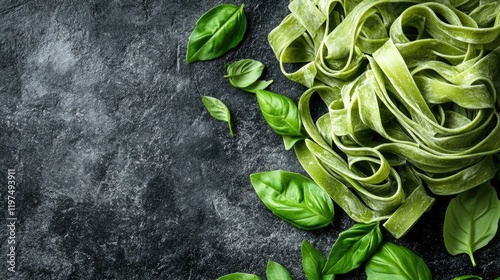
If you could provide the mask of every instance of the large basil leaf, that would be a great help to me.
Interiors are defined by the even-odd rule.
[[[266,272],[267,280],[292,280],[292,278],[288,270],[280,264],[276,262],[272,261],[269,261],[267,265]]]
[[[310,179],[300,174],[279,170],[266,172],[256,173],[250,175],[251,182],[257,194],[264,204],[277,216],[291,224],[299,228],[309,230],[321,228],[326,226],[332,222],[334,214],[333,202],[326,192]]]
[[[500,218],[500,203],[495,190],[488,181],[475,188],[459,194],[451,200],[446,210],[443,231],[445,245],[448,252],[453,255],[464,253],[469,255],[473,266],[477,265],[473,256],[473,252],[487,245],[493,238],[497,231]]]
[[[321,251],[316,248],[305,240],[303,240],[301,248],[302,258],[302,265],[305,275],[308,280],[334,280],[334,274],[327,275],[323,275],[322,270],[326,263],[326,259]]]
[[[288,150],[297,141],[304,138],[302,131],[302,124],[297,106],[290,98],[279,94],[264,90],[258,90],[256,94],[260,109],[268,125],[278,134],[284,136],[285,145]]]
[[[231,64],[226,65],[226,71],[227,73],[224,77],[228,79],[232,86],[243,89],[246,88],[251,88],[250,86],[258,81],[259,77],[261,76],[264,69],[265,65],[258,61],[251,59],[243,59],[235,62]]]
[[[187,63],[202,60],[210,60],[219,57],[237,45],[242,40],[246,30],[247,22],[243,9],[244,5],[238,6],[231,4],[221,4],[209,10],[197,21],[196,25],[189,38],[187,49]]]
[[[379,247],[383,239],[381,231],[378,223],[373,223],[369,224],[355,224],[354,226],[340,234],[337,240],[332,247],[326,264],[323,270],[325,274],[344,274],[358,267],[374,253]]]
[[[234,273],[223,276],[217,279],[218,280],[260,280],[262,279],[258,276],[254,274],[241,273],[237,272],[239,273]]]
[[[223,102],[216,98],[208,96],[203,96],[202,99],[203,104],[211,115],[212,116],[218,120],[223,121],[228,123],[229,130],[231,136],[234,136],[234,133],[232,129],[231,116],[230,112],[226,105]]]
[[[432,276],[428,267],[422,259],[410,250],[406,248],[387,241],[379,249],[368,261],[365,268],[366,275],[368,280],[383,280],[390,279],[394,280],[398,279],[405,280],[431,280]]]

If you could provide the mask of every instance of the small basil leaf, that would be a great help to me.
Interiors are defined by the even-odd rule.
[[[305,240],[303,240],[301,248],[302,258],[302,265],[305,275],[308,280],[334,280],[334,274],[327,275],[323,275],[322,271],[324,266],[326,262],[326,259],[321,251],[317,249],[312,245]]]
[[[356,224],[349,229],[341,233],[332,247],[326,264],[323,271],[326,274],[344,274],[358,267],[374,253],[379,247],[382,242],[383,237],[378,223],[372,223],[370,224]]]
[[[365,270],[368,280],[402,279],[409,280],[417,279],[422,280],[431,280],[432,276],[428,267],[422,259],[409,249],[390,242],[385,242],[379,249],[368,261],[365,267]]]
[[[227,73],[224,77],[229,79],[231,85],[237,88],[244,88],[249,86],[258,80],[261,75],[263,71],[265,66],[261,62],[251,59],[242,59],[226,66]]]
[[[454,280],[482,280],[482,277],[474,275],[462,275],[464,276],[459,276],[452,279]]]
[[[332,222],[334,214],[333,202],[326,192],[313,181],[300,174],[278,170],[274,171],[255,173],[250,176],[251,182],[257,194],[264,204],[277,216],[289,223],[301,229],[309,230],[321,228],[326,226]]]
[[[206,60],[210,60],[221,56],[234,47],[242,40],[246,30],[247,22],[243,9],[244,5],[238,6],[231,4],[221,4],[209,10],[197,21],[196,25],[189,38],[187,49],[187,63],[191,63],[195,61]]]
[[[269,261],[267,265],[266,272],[267,280],[292,280],[292,278],[288,270],[280,264],[273,261]]]
[[[500,203],[495,190],[488,181],[479,186],[459,194],[451,200],[446,210],[443,231],[445,247],[450,254],[454,255],[465,253],[469,255],[473,266],[477,266],[473,256],[473,252],[487,245],[493,238],[497,231],[500,218]]]
[[[273,81],[273,80],[266,81],[264,80],[258,80],[246,87],[242,88],[241,89],[248,92],[255,93],[259,90],[263,90],[267,88]]]
[[[216,98],[208,96],[203,96],[202,101],[204,105],[208,111],[215,119],[229,123],[228,124],[229,129],[231,137],[235,135],[234,134],[232,128],[231,120],[231,116],[230,112],[228,108],[223,102]]]
[[[258,90],[256,94],[260,109],[268,125],[278,134],[284,136],[288,136],[296,139],[299,138],[304,138],[302,131],[302,124],[296,104],[289,98],[279,94],[264,90]]]
[[[258,276],[254,274],[240,273],[233,273],[221,277],[216,280],[260,280],[262,279]]]

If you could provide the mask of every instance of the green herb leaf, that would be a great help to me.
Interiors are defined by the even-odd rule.
[[[239,273],[234,273],[223,276],[217,279],[218,280],[260,280],[262,279],[258,276],[254,274],[241,273],[237,272]]]
[[[368,280],[402,279],[409,280],[417,279],[422,280],[431,280],[432,276],[428,267],[422,259],[410,250],[406,248],[387,241],[379,249],[368,261],[365,268],[366,275]]]
[[[219,57],[224,54],[229,50],[233,48],[242,40],[246,30],[247,22],[243,9],[244,5],[238,6],[231,4],[221,4],[209,10],[198,20],[194,29],[189,38],[187,49],[187,63],[191,63],[195,61],[206,60],[210,60]]]
[[[290,139],[300,140],[305,138],[302,132],[302,124],[297,106],[290,98],[279,94],[264,90],[258,90],[256,94],[260,109],[268,125],[279,135],[286,136]],[[287,149],[291,148],[291,145],[286,145]],[[286,138],[284,143],[287,143]]]
[[[454,277],[453,280],[482,280],[482,277],[474,275],[464,275],[462,276]]]
[[[227,73],[224,77],[228,79],[233,86],[237,88],[243,88],[248,86],[258,80],[262,73],[265,67],[265,65],[258,61],[251,59],[243,59],[235,62],[231,64],[226,65],[226,69]]]
[[[230,112],[228,108],[223,102],[216,98],[208,96],[203,96],[202,101],[204,105],[208,111],[215,119],[229,123],[228,124],[229,130],[231,136],[235,136],[234,135],[232,128]]]
[[[266,272],[267,280],[292,280],[292,278],[288,270],[280,264],[273,261],[269,261],[267,265]]]
[[[274,171],[255,173],[250,175],[251,182],[257,194],[264,204],[277,216],[289,223],[299,228],[309,230],[321,228],[332,222],[334,213],[333,203],[330,198],[323,189],[318,186],[314,181],[300,174],[278,170]]]
[[[369,224],[356,224],[349,229],[341,233],[339,237],[332,247],[326,264],[323,271],[326,274],[344,274],[358,267],[374,253],[379,247],[382,242],[383,237],[378,223],[373,223]]]
[[[334,274],[327,275],[323,275],[322,271],[324,266],[326,262],[326,259],[321,251],[317,249],[312,245],[305,240],[303,240],[301,248],[302,258],[302,265],[305,275],[308,280],[334,280]]]
[[[495,190],[488,181],[475,188],[459,194],[451,200],[446,210],[443,231],[445,245],[448,252],[453,255],[464,253],[469,255],[473,266],[477,265],[473,256],[473,252],[487,245],[493,238],[497,231],[500,218],[500,203]]]

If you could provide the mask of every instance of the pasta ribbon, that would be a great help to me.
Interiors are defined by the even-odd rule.
[[[331,0],[292,0],[289,5],[290,14],[270,33],[268,38],[284,76],[307,87],[298,104],[300,116],[308,138],[295,146],[296,155],[306,171],[353,220],[364,223],[385,220],[384,226],[397,238],[403,236],[432,205],[436,195],[454,195],[476,187],[493,178],[499,172],[500,132],[499,99],[500,77],[500,1],[441,1],[403,0],[353,1]]]

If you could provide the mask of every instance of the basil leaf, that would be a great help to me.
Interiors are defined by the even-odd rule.
[[[454,277],[453,280],[482,280],[482,277],[474,275],[464,275],[462,276]]]
[[[241,273],[237,272],[239,273],[234,273],[223,276],[217,279],[218,280],[260,280],[262,279],[258,276],[254,274]]]
[[[228,79],[233,86],[237,88],[242,88],[250,86],[252,83],[256,82],[261,75],[263,71],[265,66],[261,62],[251,59],[243,59],[230,64],[226,65],[226,69],[227,73],[224,77]]]
[[[333,202],[326,192],[310,179],[300,174],[278,170],[274,171],[255,173],[250,175],[251,182],[257,194],[264,204],[277,216],[289,223],[301,229],[309,230],[321,228],[326,226],[332,222],[334,214]]]
[[[302,258],[302,265],[305,275],[308,280],[334,280],[334,274],[327,275],[323,275],[322,269],[326,263],[326,259],[321,251],[317,249],[312,245],[305,240],[303,240],[301,248]]]
[[[323,270],[324,274],[344,274],[358,267],[374,253],[379,247],[382,242],[383,237],[378,223],[372,223],[370,224],[356,224],[349,229],[341,233],[332,247],[326,264]]]
[[[197,21],[196,25],[189,38],[187,49],[187,63],[191,63],[195,61],[210,60],[221,56],[234,47],[242,40],[246,30],[247,20],[243,10],[244,5],[238,6],[231,4],[221,4],[209,10]]]
[[[385,242],[379,249],[368,261],[365,268],[366,275],[368,280],[374,280],[379,279],[383,280],[388,279],[400,279],[413,280],[417,279],[422,280],[431,280],[432,276],[428,267],[422,259],[409,249],[390,242]]]
[[[258,90],[262,90],[268,87],[273,81],[258,80],[262,73],[265,67],[261,62],[251,59],[242,59],[226,66],[226,71],[227,73],[224,77],[228,79],[232,86],[246,91],[254,93]]]
[[[279,94],[264,90],[258,90],[256,94],[260,109],[267,123],[277,134],[295,139],[303,139],[305,138],[302,132],[302,124],[297,106],[290,98]],[[291,146],[287,144],[286,148],[291,148]]]
[[[223,121],[228,123],[229,130],[231,136],[234,136],[234,133],[232,129],[231,119],[230,112],[228,108],[223,102],[216,98],[209,96],[203,96],[202,99],[203,104],[211,115],[212,116],[218,120]]]
[[[497,231],[500,218],[500,203],[495,190],[488,181],[475,188],[459,194],[451,200],[446,210],[443,231],[445,247],[450,254],[454,255],[465,253],[469,255],[473,266],[477,266],[473,256],[473,252],[487,245],[493,238]]]
[[[269,261],[267,265],[266,272],[267,280],[292,280],[292,278],[288,270],[280,264],[276,262],[272,261]]]

